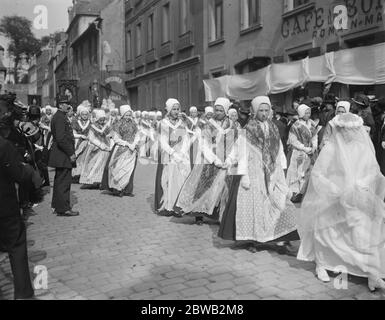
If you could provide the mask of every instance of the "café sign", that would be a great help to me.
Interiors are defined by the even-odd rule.
[[[313,38],[322,38],[334,36],[341,32],[369,27],[377,25],[383,22],[383,17],[385,8],[384,4],[384,0],[346,0],[329,7],[323,7],[319,6],[309,7],[309,10],[305,10],[292,15],[285,15],[282,24],[281,34],[283,38],[287,39],[291,37],[310,33]]]

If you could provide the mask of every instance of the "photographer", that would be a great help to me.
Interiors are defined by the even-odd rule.
[[[28,122],[28,110],[20,103],[16,102],[16,95],[13,94],[1,95],[0,98],[4,106],[8,110],[2,118],[2,124],[0,130],[0,134],[15,147],[20,157],[20,161],[30,165],[37,177],[38,174],[37,167],[34,155],[34,146],[29,140],[26,135],[30,130],[32,125]],[[23,211],[23,215],[26,219],[32,212],[32,204],[41,202],[42,198],[42,192],[40,186],[38,187],[26,182],[19,186],[18,192],[19,202]]]
[[[0,201],[1,205],[0,216],[0,250],[8,253],[14,280],[14,299],[27,299],[33,297],[34,293],[31,282],[28,263],[26,232],[25,226],[20,215],[20,208],[15,183],[21,186],[35,184],[33,170],[29,165],[23,163],[23,159],[18,151],[11,142],[3,137],[2,134],[10,133],[12,124],[10,122],[12,110],[12,103],[4,97],[0,95],[0,134],[0,165]]]
[[[33,147],[33,155],[36,166],[40,173],[43,178],[44,182],[43,187],[49,186],[49,177],[47,164],[48,162],[48,150],[44,144],[44,138],[43,131],[40,127],[41,112],[39,106],[30,106],[28,113],[28,121],[23,127],[23,131]]]

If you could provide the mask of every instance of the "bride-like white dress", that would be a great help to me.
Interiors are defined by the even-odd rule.
[[[312,172],[308,191],[304,199],[300,213],[299,222],[299,232],[302,240],[298,255],[298,260],[315,261],[318,267],[332,271],[344,270],[352,275],[377,279],[385,277],[385,178],[381,173],[375,155],[374,147],[368,134],[364,129],[362,119],[352,113],[336,116],[330,123],[333,128],[333,133],[321,152]]]

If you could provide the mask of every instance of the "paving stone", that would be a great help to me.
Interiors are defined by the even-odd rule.
[[[314,275],[315,264],[300,261],[293,257],[279,255],[273,250],[262,250],[254,254],[239,248],[235,249],[233,242],[223,241],[217,237],[218,225],[213,224],[199,227],[192,224],[194,219],[190,217],[179,219],[160,217],[153,213],[152,208],[156,165],[139,165],[135,177],[135,198],[117,198],[106,195],[97,190],[80,190],[79,185],[73,185],[72,190],[77,200],[75,207],[81,211],[80,219],[60,219],[50,213],[50,195],[35,209],[37,214],[29,219],[32,224],[28,226],[28,239],[34,242],[34,246],[29,248],[31,273],[35,264],[44,264],[49,270],[49,290],[37,291],[42,300],[64,299],[75,300],[141,299],[182,300],[242,299],[246,300],[273,299],[365,299],[376,300],[383,299],[384,295],[368,293],[366,281],[350,278],[348,290],[337,291],[332,284],[321,284]],[[13,286],[9,261],[7,257],[0,263],[0,283],[1,299],[13,299]]]
[[[192,298],[190,297],[202,295],[210,292],[209,291],[207,288],[203,287],[195,287],[197,288],[192,288],[186,289],[182,291],[181,292],[182,295],[187,298]]]
[[[222,282],[213,283],[206,286],[211,292],[213,292],[226,289],[234,288],[234,283],[230,281],[220,281]]]

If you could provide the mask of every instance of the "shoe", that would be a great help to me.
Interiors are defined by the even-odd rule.
[[[164,217],[169,217],[173,216],[173,213],[172,212],[162,211],[157,213],[159,214],[157,215]]]
[[[370,291],[373,292],[377,289],[385,290],[385,281],[379,278],[375,280],[373,278],[369,278],[368,281],[368,286]]]
[[[177,218],[181,218],[184,216],[180,213],[175,212],[173,215],[173,216]]]
[[[330,278],[327,272],[324,268],[320,267],[317,266],[316,269],[317,278],[321,281],[326,283],[329,282],[330,282]]]
[[[257,253],[258,252],[257,248],[253,245],[251,245],[247,248],[247,252],[248,251],[252,253]]]
[[[79,212],[71,210],[69,210],[63,213],[57,213],[57,216],[70,217],[79,216],[80,214]]]
[[[303,198],[303,195],[299,193],[300,194],[294,194],[292,198],[291,197],[291,202],[294,203],[301,203]]]
[[[204,224],[203,218],[197,218],[195,222],[196,222],[196,225],[201,226]]]
[[[135,195],[131,193],[127,194],[124,194],[124,196],[131,197],[135,197]]]

